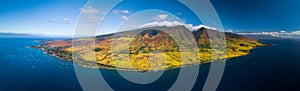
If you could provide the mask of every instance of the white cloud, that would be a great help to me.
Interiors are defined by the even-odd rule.
[[[247,35],[266,35],[280,37],[287,37],[296,36],[300,35],[300,31],[286,32],[288,31],[281,31],[277,32],[257,32],[243,33],[238,33],[236,34]]]
[[[126,16],[122,16],[120,17],[124,20],[128,20],[130,19]]]
[[[48,21],[51,23],[60,23],[60,21],[55,19],[53,20]]]
[[[139,26],[139,28],[144,28],[158,26],[163,26],[170,27],[182,25],[184,25],[186,24],[176,21],[171,22],[167,21],[163,21],[161,22],[153,22],[144,24]]]
[[[212,27],[204,25],[197,25],[199,26],[194,26],[193,25],[192,30],[197,30],[203,27],[209,29],[213,30],[217,30],[217,28]]]
[[[50,23],[63,24],[69,24],[69,20],[70,22],[69,18],[63,18],[62,20],[54,19],[49,21]]]
[[[165,14],[161,14],[163,15],[158,15],[152,18],[155,20],[160,21],[166,20],[169,15]]]
[[[84,14],[99,14],[101,12],[99,10],[94,8],[90,6],[86,8],[80,8],[81,12]]]
[[[300,35],[300,31],[295,31],[290,33],[293,35]]]
[[[131,13],[127,10],[123,10],[122,13],[127,14]]]
[[[232,32],[234,31],[230,29],[226,32]]]
[[[129,14],[131,12],[128,10],[113,10],[113,13],[117,15],[125,14]]]
[[[69,18],[64,18],[62,22],[63,23],[69,23]]]
[[[286,31],[279,31],[282,33],[286,33]]]
[[[69,21],[69,19],[67,18],[62,19],[65,21]]]
[[[131,12],[127,10],[113,10],[113,13],[118,16],[122,19],[124,20],[128,20],[130,19],[126,16],[125,15],[125,14],[129,14]]]
[[[284,31],[280,31],[278,32],[257,32],[243,33],[238,33],[236,34],[247,35],[265,35],[277,37],[284,38],[294,38],[292,39],[296,38],[298,39],[299,37],[300,39],[300,31],[294,31],[290,32]]]
[[[117,15],[119,15],[119,10],[113,10],[113,13]]]
[[[131,28],[126,30],[136,29],[145,28],[146,28],[158,26],[163,27],[161,26],[170,27],[178,26],[182,25],[193,31],[197,30],[203,27],[207,28],[208,29],[218,30],[215,28],[203,25],[193,26],[195,25],[189,24],[188,24],[176,21],[165,21],[157,22],[157,21],[155,22],[147,23],[142,25],[131,27],[129,27]]]
[[[99,22],[97,21],[102,21],[103,19],[104,18],[100,17],[90,15],[90,16],[87,17],[90,23]]]
[[[283,33],[275,32],[251,32],[249,33],[238,33],[236,34],[247,35],[278,35]]]

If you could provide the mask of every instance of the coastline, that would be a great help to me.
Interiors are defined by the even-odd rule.
[[[98,69],[115,70],[131,71],[134,72],[152,72],[163,71],[177,69],[184,67],[188,67],[198,65],[208,64],[213,62],[224,61],[222,60],[227,60],[244,56],[251,54],[251,52],[250,51],[257,48],[267,46],[273,46],[270,44],[263,44],[262,46],[258,46],[249,50],[246,55],[239,55],[239,56],[224,58],[226,59],[212,60],[207,62],[190,64],[183,65],[176,67],[169,68],[156,70],[140,70],[125,68],[116,67],[105,65],[103,65],[93,62],[86,61],[82,59],[79,60],[81,61],[73,61],[72,55],[68,58],[64,57],[60,57],[62,56],[54,53],[50,53],[52,52],[46,49],[48,48],[40,47],[44,45],[45,44],[41,44],[41,45],[34,46],[30,46],[31,48],[35,48],[43,51],[45,53],[43,54],[49,55],[56,58],[60,59],[64,61],[68,61],[76,63],[80,66],[85,68]],[[66,55],[68,54],[69,56],[69,53],[67,53],[62,52],[60,53]],[[43,43],[46,41],[38,41]],[[50,47],[49,49],[51,49]]]

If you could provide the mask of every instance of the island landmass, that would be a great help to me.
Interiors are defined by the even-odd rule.
[[[182,52],[186,55],[193,55],[192,53],[181,50],[175,40],[165,32],[170,32],[176,36],[182,37],[190,35],[185,35],[183,31],[191,31],[184,26],[177,26],[173,27],[160,27],[140,29],[129,31],[112,34],[102,35],[97,36],[94,38],[81,38],[77,39],[81,45],[77,46],[73,46],[73,40],[55,40],[43,41],[43,44],[32,47],[43,50],[44,52],[48,54],[64,60],[73,61],[75,57],[77,60],[76,62],[82,66],[87,67],[93,68],[116,69],[134,70],[141,71],[146,71],[161,70],[178,68],[184,66],[194,65],[206,63],[223,59],[233,58],[247,55],[250,53],[249,51],[257,47],[266,46],[266,44],[261,44],[258,40],[240,35],[228,32],[223,33],[217,30],[214,30],[202,27],[196,31],[192,31],[194,41],[188,40],[182,40],[191,42],[184,43],[188,46],[193,42],[197,42],[197,49],[199,58],[194,59],[190,58],[182,58]],[[114,40],[126,42],[130,41],[129,52],[120,52],[115,55],[112,52],[112,46]],[[220,36],[225,34],[226,48],[225,54],[223,51],[217,51],[220,49],[213,49],[224,45],[211,44],[212,42],[217,43],[221,41],[216,38],[210,38],[213,36]],[[213,51],[217,53],[224,54],[226,56],[213,57],[212,52]],[[117,49],[122,50],[126,49],[125,44],[118,44]],[[144,31],[134,36],[130,34],[138,30]],[[88,51],[92,51],[96,55],[91,55]],[[149,60],[155,55],[155,61]],[[130,60],[121,60],[126,57]],[[119,59],[114,59],[113,57],[121,58]],[[158,51],[161,53],[152,53]],[[113,36],[117,34],[117,37]],[[73,54],[78,53],[80,54]]]

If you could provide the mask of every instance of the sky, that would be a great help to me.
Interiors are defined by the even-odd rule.
[[[109,11],[108,10],[106,16],[104,8],[109,7],[109,5],[93,4],[87,4],[88,0],[2,0],[0,4],[0,32],[25,33],[43,34],[52,35],[73,35],[80,16],[86,16],[84,23],[96,26],[101,22],[101,26],[96,34],[106,34],[118,31],[118,29],[127,30],[152,26],[162,26],[185,25],[192,30],[200,26],[214,28],[214,25],[202,25],[202,23],[192,11],[182,4],[175,0],[125,0]],[[283,31],[292,32],[300,30],[300,1],[298,0],[209,0],[212,4],[217,12],[226,31],[243,32],[266,32]],[[113,0],[99,0],[99,3],[104,2],[113,2]]]

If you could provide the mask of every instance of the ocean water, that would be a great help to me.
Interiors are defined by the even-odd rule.
[[[45,91],[68,90],[76,90],[81,89],[79,84],[77,83],[76,76],[73,69],[72,63],[67,61],[63,61],[45,54],[41,51],[33,48],[28,47],[32,45],[36,45],[40,44],[34,40],[44,40],[42,39],[17,39],[5,38],[0,40],[1,43],[0,48],[0,90],[3,91],[34,91],[32,90],[39,91]]]
[[[39,42],[35,42],[35,40],[47,40],[45,39],[38,39],[6,38],[4,39],[0,39],[1,44],[0,47],[0,91],[77,91],[81,91],[82,89],[77,79],[72,62],[65,61],[45,54],[40,50],[27,47],[40,44]],[[260,40],[265,43],[274,44],[273,46],[262,47],[254,49],[249,55],[233,59],[227,60],[225,71],[218,89],[222,91],[254,91],[258,90],[262,91],[269,90],[299,90],[298,85],[300,81],[300,40]],[[118,91],[122,90],[137,91],[145,90],[152,91],[163,91],[168,89],[174,83],[178,76],[179,69],[169,70],[164,73],[163,76],[153,83],[146,85],[132,83],[123,78],[115,71],[99,69],[106,81],[113,89]],[[205,64],[200,66],[200,72],[196,83],[193,90],[200,91],[204,84],[209,70],[210,64]],[[80,68],[86,70],[90,70],[87,68]]]

